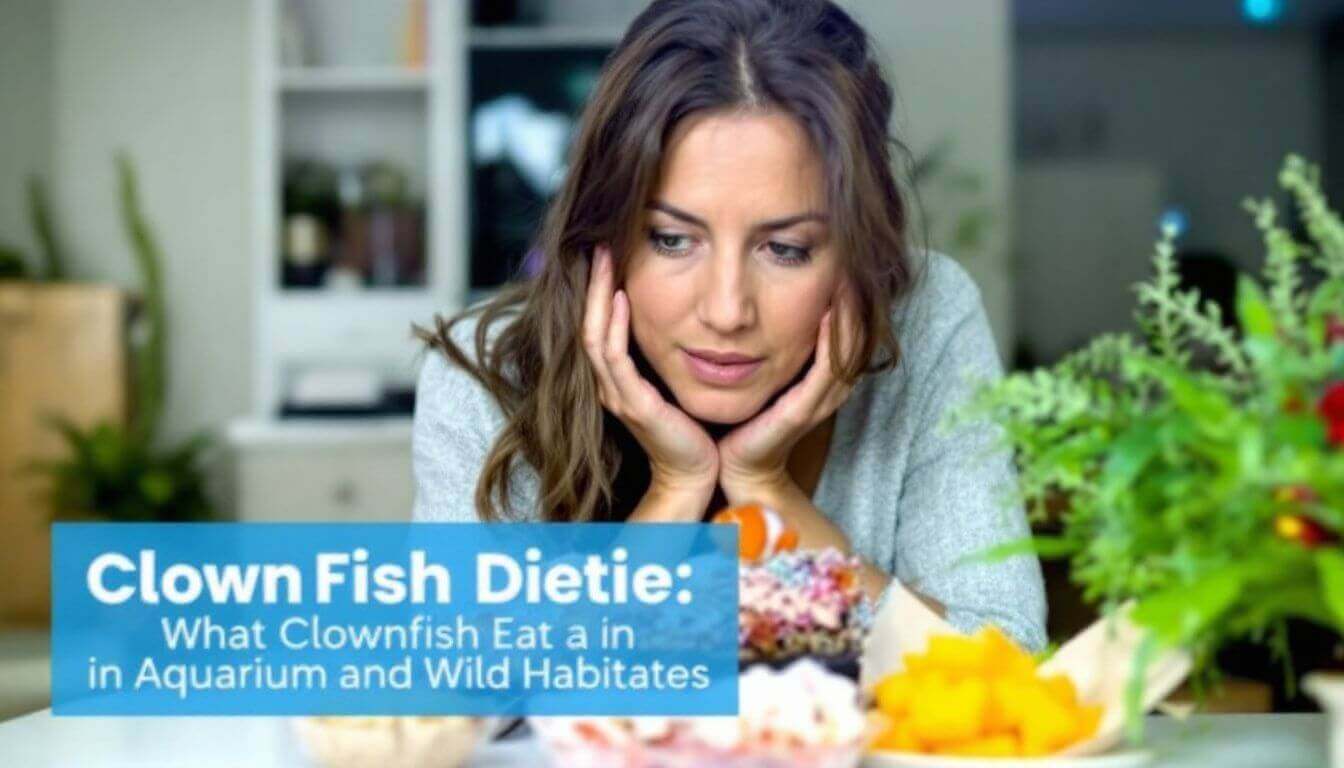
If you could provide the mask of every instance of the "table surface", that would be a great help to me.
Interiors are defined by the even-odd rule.
[[[307,765],[284,718],[227,717],[55,718],[47,710],[0,723],[0,766],[80,768],[190,766],[194,768],[235,767],[264,768],[301,768]],[[1198,715],[1180,723],[1165,717],[1148,718],[1148,748],[1157,755],[1150,765],[1165,768],[1262,768],[1317,768],[1327,764],[1327,720],[1320,714],[1277,714],[1269,715]],[[533,767],[546,764],[534,741],[525,737],[483,745],[472,758],[471,768]]]

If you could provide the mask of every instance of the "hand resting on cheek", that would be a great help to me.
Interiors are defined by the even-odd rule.
[[[668,402],[653,384],[640,374],[629,352],[630,310],[625,292],[615,288],[612,256],[608,246],[598,245],[592,262],[583,323],[583,346],[595,372],[602,406],[624,423],[649,457],[651,482],[649,489],[630,520],[699,522],[716,486],[719,466],[717,447],[704,428],[678,407]]]
[[[630,520],[700,521],[716,487],[722,487],[729,502],[735,504],[758,500],[753,494],[787,481],[787,461],[798,441],[833,414],[848,397],[853,386],[836,378],[831,366],[831,325],[840,324],[840,359],[846,359],[853,347],[857,324],[846,287],[838,289],[820,323],[810,370],[761,412],[716,442],[702,425],[667,398],[640,373],[629,350],[630,308],[626,292],[616,287],[611,252],[607,245],[598,245],[592,259],[583,326],[583,347],[595,371],[601,404],[628,428],[650,459],[650,487]]]

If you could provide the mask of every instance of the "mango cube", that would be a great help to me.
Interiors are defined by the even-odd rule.
[[[951,676],[980,674],[987,669],[990,647],[978,637],[970,637],[955,635],[943,635],[931,638],[924,656],[924,663]]]
[[[1020,754],[1018,742],[1015,736],[1009,735],[999,735],[980,738],[954,744],[939,749],[937,753],[950,755],[984,757],[1011,757]]]
[[[968,678],[954,682],[935,675],[929,675],[920,684],[915,705],[910,712],[909,719],[914,734],[922,741],[935,745],[973,739],[983,732],[989,694],[987,682],[982,678]]]
[[[926,652],[904,655],[905,669],[881,679],[872,691],[876,715],[886,722],[871,747],[877,750],[985,757],[1047,755],[1093,735],[1099,726],[1103,708],[1081,702],[1074,682],[1064,675],[1039,676],[1034,658],[996,628],[989,627],[972,636],[949,635],[930,638]]]
[[[914,678],[909,675],[890,675],[881,681],[875,689],[875,698],[878,709],[890,717],[898,718],[906,714],[916,692],[916,686]]]
[[[892,724],[880,734],[873,744],[873,749],[888,751],[911,752],[920,752],[923,748],[923,744],[915,735],[909,721],[901,721]]]
[[[1076,710],[1054,700],[1043,685],[1025,688],[1026,696],[1022,711],[1023,716],[1019,728],[1021,735],[1023,755],[1046,755],[1072,742],[1078,733],[1078,720]]]
[[[1041,680],[1054,699],[1065,706],[1072,707],[1078,703],[1076,689],[1071,679],[1064,675],[1054,675]]]

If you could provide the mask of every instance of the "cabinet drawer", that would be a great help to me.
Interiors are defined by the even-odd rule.
[[[413,497],[410,445],[406,444],[294,446],[276,447],[272,446],[235,449],[237,516],[243,521],[340,521],[363,522],[406,521],[410,519]]]

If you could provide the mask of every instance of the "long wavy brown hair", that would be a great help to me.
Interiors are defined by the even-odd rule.
[[[666,143],[678,121],[704,110],[779,110],[794,117],[805,129],[822,161],[831,226],[845,269],[857,291],[861,335],[849,360],[832,359],[834,371],[848,381],[895,366],[900,352],[891,317],[894,302],[907,290],[913,276],[907,242],[908,208],[896,178],[895,161],[909,159],[905,146],[888,134],[894,99],[865,30],[830,0],[655,0],[634,20],[606,62],[571,143],[566,180],[548,209],[534,242],[544,261],[540,273],[449,319],[435,317],[433,330],[415,328],[417,335],[474,376],[498,402],[506,419],[483,464],[474,500],[482,520],[507,517],[511,475],[520,461],[531,465],[540,476],[540,519],[556,521],[624,520],[647,486],[648,459],[623,425],[601,407],[596,377],[582,347],[581,332],[590,263],[597,242],[611,243],[618,281],[622,274],[621,256],[639,243],[647,202],[655,189]],[[449,334],[456,322],[478,314],[473,355],[468,355]]]

